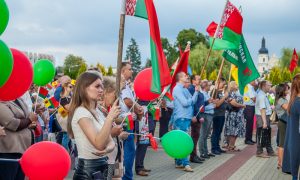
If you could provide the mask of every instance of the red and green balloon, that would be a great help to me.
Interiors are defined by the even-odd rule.
[[[4,42],[0,40],[0,88],[7,82],[12,72],[13,68],[13,58],[12,54],[10,50]]]

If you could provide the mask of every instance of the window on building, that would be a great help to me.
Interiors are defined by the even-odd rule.
[[[263,67],[263,71],[265,71],[265,67]]]
[[[263,63],[265,63],[265,58],[263,58]]]

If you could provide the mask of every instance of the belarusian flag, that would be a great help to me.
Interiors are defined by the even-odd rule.
[[[48,90],[43,87],[40,87],[39,92],[39,96],[44,99],[46,98],[48,94]]]
[[[233,50],[225,50],[223,54],[223,57],[230,62],[238,67],[238,82],[240,92],[243,96],[245,87],[247,84],[260,77],[260,76],[256,68],[249,51],[244,38],[242,34],[239,49]]]
[[[53,87],[52,86],[49,82],[46,86],[46,87],[48,90],[52,90]]]
[[[237,49],[240,43],[241,36],[242,32],[242,27],[243,19],[238,9],[229,1],[226,5],[219,29],[217,27],[219,26],[214,22],[213,22],[208,26],[207,31],[211,38],[210,37],[210,41],[211,45],[214,37],[215,39],[215,43],[214,41],[213,49],[217,50],[224,49]]]
[[[168,91],[164,96],[164,100],[165,99],[171,102],[172,100],[173,102],[174,98]]]
[[[299,59],[295,49],[294,47],[293,57],[292,55],[292,60],[291,60],[289,68],[290,72],[293,72],[294,70],[298,65],[298,59]]]
[[[153,119],[159,121],[160,117],[160,108],[156,106],[151,103],[150,103],[147,108],[151,115],[152,115]]]
[[[148,16],[145,3],[145,0],[126,0],[126,15],[134,16],[146,19],[148,19]]]
[[[127,125],[127,130],[133,130],[134,128],[134,121],[131,113],[130,113],[126,116],[125,121]]]
[[[126,0],[126,14],[143,18],[148,19],[150,31],[150,42],[151,54],[152,74],[151,91],[158,94],[162,93],[162,87],[165,87],[171,83],[171,77],[169,69],[166,58],[164,54],[161,42],[159,26],[156,12],[153,0]]]

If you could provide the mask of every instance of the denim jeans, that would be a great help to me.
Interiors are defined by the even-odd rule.
[[[212,145],[211,150],[214,151],[219,151],[221,150],[219,142],[220,142],[222,130],[223,130],[225,120],[225,116],[214,116],[213,119],[213,130],[211,138],[211,147]]]
[[[135,157],[135,150],[134,135],[129,135],[127,139],[123,142],[124,150],[124,161],[125,173],[123,177],[122,176],[122,180],[132,180],[133,178],[133,165]],[[128,131],[131,133],[134,131]]]
[[[191,119],[181,118],[180,119],[176,119],[174,122],[174,129],[177,130],[181,130],[188,133],[189,128],[190,130],[191,123]],[[180,159],[175,159],[176,166],[177,165],[182,165],[184,166],[189,165],[189,161],[187,157],[186,158]]]
[[[201,125],[200,132],[199,145],[199,149],[200,155],[207,155],[208,153],[207,141],[213,119],[213,115],[211,114],[204,114],[204,121]]]

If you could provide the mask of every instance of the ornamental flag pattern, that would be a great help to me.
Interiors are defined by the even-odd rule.
[[[134,16],[135,12],[136,4],[137,0],[126,0],[126,15]]]

